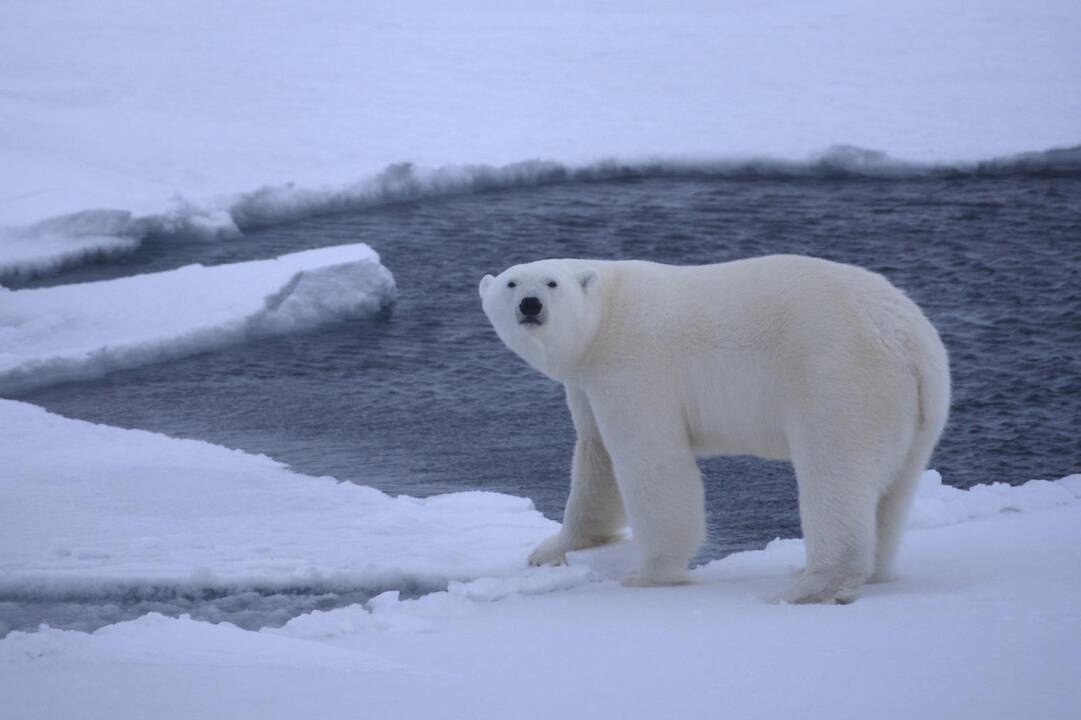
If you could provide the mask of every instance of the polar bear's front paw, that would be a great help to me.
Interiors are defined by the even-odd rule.
[[[532,566],[551,565],[562,565],[566,564],[566,553],[569,549],[561,533],[557,533],[544,541],[533,550],[528,559],[528,563]]]

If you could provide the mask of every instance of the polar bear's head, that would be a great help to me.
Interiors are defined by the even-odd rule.
[[[543,260],[514,266],[495,276],[487,275],[481,280],[479,288],[484,312],[504,344],[538,370],[554,379],[564,381],[573,371],[576,363],[592,340],[600,321],[601,305],[598,301],[598,272],[583,261],[563,260]]]

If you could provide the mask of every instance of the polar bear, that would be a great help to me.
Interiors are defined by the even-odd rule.
[[[949,358],[937,332],[917,306],[882,276],[857,267],[811,257],[777,255],[702,266],[673,266],[650,262],[553,259],[517,265],[479,282],[483,309],[502,342],[534,368],[562,384],[577,435],[569,494],[561,530],[538,546],[529,558],[530,564],[558,564],[567,552],[610,542],[628,522],[641,552],[637,573],[623,582],[632,586],[686,583],[688,561],[705,537],[704,494],[696,457],[738,453],[793,462],[808,563],[793,590],[782,599],[799,603],[849,602],[862,582],[889,579],[915,486],[946,423],[950,397]]]

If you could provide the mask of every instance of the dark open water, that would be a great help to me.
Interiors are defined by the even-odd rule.
[[[307,474],[328,474],[395,493],[428,494],[479,488],[530,496],[546,515],[559,519],[566,494],[573,434],[559,387],[530,370],[499,343],[480,310],[476,287],[480,277],[518,262],[548,257],[640,258],[682,264],[714,262],[771,253],[802,253],[858,264],[885,274],[919,303],[939,329],[951,354],[955,392],[952,419],[932,464],[954,485],[1057,477],[1081,469],[1081,177],[799,178],[715,178],[687,176],[580,182],[404,201],[248,231],[241,239],[206,241],[151,236],[135,255],[23,285],[97,280],[176,267],[241,261],[334,244],[364,242],[377,249],[398,282],[400,301],[387,317],[337,324],[307,335],[269,339],[113,375],[103,380],[67,384],[23,394],[21,398],[70,417],[206,440],[272,456]],[[702,559],[799,533],[794,477],[788,465],[743,457],[705,460],[710,538]]]

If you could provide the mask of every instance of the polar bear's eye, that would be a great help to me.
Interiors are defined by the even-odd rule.
[[[510,281],[507,283],[507,287],[510,288],[515,288],[516,286],[516,282],[512,281]]]
[[[550,288],[555,288],[558,286],[557,285],[556,281],[549,281],[546,285]]]

